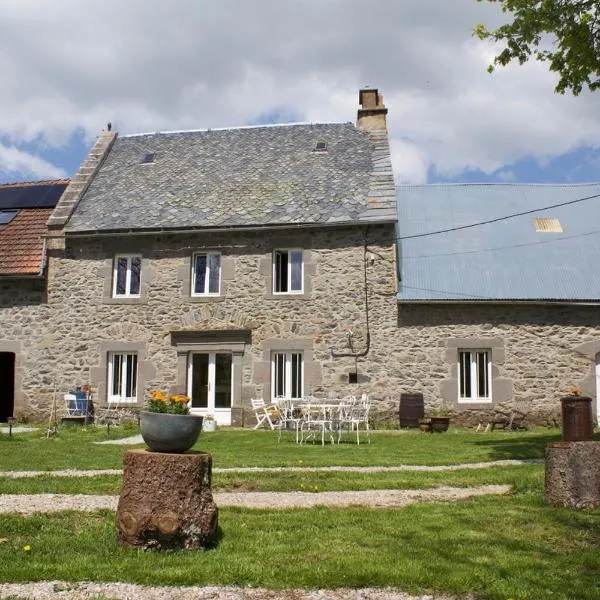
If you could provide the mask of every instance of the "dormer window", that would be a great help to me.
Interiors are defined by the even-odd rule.
[[[154,163],[155,155],[155,153],[149,153],[145,154],[141,161],[141,164],[149,164]]]

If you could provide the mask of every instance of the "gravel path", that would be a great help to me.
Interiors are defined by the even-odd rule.
[[[437,472],[488,468],[498,466],[515,466],[527,464],[542,464],[544,459],[508,459],[495,461],[432,466],[420,465],[373,466],[369,467],[357,466],[337,466],[315,467],[292,466],[282,467],[243,467],[221,468],[216,467],[212,469],[213,473],[249,473],[272,472],[401,472],[405,471],[424,472]],[[67,470],[43,471],[0,471],[0,477],[11,478],[27,478],[47,475],[51,476],[78,477],[104,475],[122,475],[122,469],[85,470],[69,469]]]
[[[232,506],[251,508],[267,508],[271,509],[302,508],[318,506],[366,506],[378,508],[399,507],[418,502],[438,502],[458,500],[475,496],[505,494],[512,488],[508,485],[489,485],[467,488],[445,487],[422,490],[388,490],[346,491],[311,493],[307,492],[257,492],[235,493],[214,493],[213,498],[219,507]],[[38,512],[54,512],[68,510],[76,510],[80,511],[102,509],[117,510],[118,496],[105,495],[63,494],[34,494],[28,495],[6,494],[0,496],[0,513],[32,514]]]
[[[142,437],[139,433],[138,435],[131,436],[123,438],[112,439],[100,442],[94,442],[94,444],[103,445],[107,444],[126,445],[130,445],[143,444],[144,442]]]
[[[8,427],[0,427],[0,433],[8,435],[12,432],[12,434],[19,433],[23,433],[36,431],[38,428],[34,427],[18,426],[13,426],[12,430]]]
[[[461,599],[445,595],[425,595],[413,596],[400,591],[387,588],[381,589],[372,588],[360,589],[314,590],[270,590],[259,588],[222,587],[218,586],[202,587],[153,587],[122,583],[63,582],[52,581],[46,582],[15,584],[0,584],[0,598],[15,597],[42,600],[59,597],[66,600],[90,600],[99,596],[105,596],[120,600],[163,600],[167,598],[171,600],[298,600],[473,600],[473,596],[465,596]]]

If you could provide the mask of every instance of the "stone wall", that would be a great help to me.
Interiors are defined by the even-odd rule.
[[[239,369],[239,397],[234,399],[236,424],[247,424],[249,399],[270,395],[270,351],[279,349],[300,350],[305,354],[305,390],[314,394],[366,392],[385,389],[372,379],[369,359],[359,361],[360,384],[348,384],[348,374],[356,368],[353,357],[332,358],[331,348],[342,353],[350,353],[347,332],[351,330],[354,350],[360,352],[366,345],[365,281],[365,255],[374,259],[366,261],[370,316],[377,313],[380,324],[391,330],[395,325],[394,228],[391,224],[317,230],[285,230],[267,235],[260,233],[131,236],[125,237],[68,238],[64,251],[53,249],[50,257],[48,306],[51,314],[52,337],[62,381],[91,384],[98,404],[106,402],[106,356],[109,351],[130,350],[138,352],[139,368],[138,402],[141,406],[152,389],[174,390],[184,388],[187,371],[180,355],[190,349],[189,342],[177,347],[177,332],[214,333],[211,344],[205,336],[194,339],[208,348],[219,347],[220,334],[222,347],[240,355],[233,367]],[[271,294],[271,256],[274,248],[305,248],[305,294],[278,296]],[[222,253],[224,288],[220,297],[198,298],[190,296],[191,255],[196,251],[217,251]],[[113,258],[116,253],[140,253],[142,257],[142,289],[140,299],[118,300],[110,297]],[[30,398],[31,410],[42,414],[49,401],[48,395]],[[230,341],[236,333],[250,332],[250,341]]]
[[[0,350],[17,352],[17,413],[47,418],[57,383],[58,398],[75,385],[91,384],[96,404],[106,404],[107,352],[131,349],[139,354],[138,408],[142,406],[151,389],[182,390],[187,382],[187,352],[192,348],[225,348],[234,355],[234,424],[250,425],[249,398],[270,395],[270,355],[275,349],[302,350],[305,361],[305,391],[317,394],[369,394],[373,401],[373,419],[397,422],[401,392],[423,392],[427,408],[447,402],[456,411],[456,420],[466,423],[484,422],[497,402],[517,399],[531,405],[529,421],[550,422],[559,416],[559,399],[572,385],[580,385],[585,393],[595,397],[595,360],[600,348],[600,312],[597,307],[512,304],[398,305],[395,298],[395,264],[394,227],[381,225],[317,230],[287,230],[276,233],[194,234],[68,238],[64,251],[56,243],[49,257],[47,298],[39,283],[5,283],[0,289]],[[491,404],[459,405],[456,366],[458,348],[486,347],[492,351],[493,375]],[[300,295],[276,296],[271,293],[271,258],[273,248],[306,248],[306,292]],[[192,253],[213,250],[223,253],[223,296],[193,299],[189,294]],[[141,299],[117,300],[110,297],[113,255],[130,252],[143,254]],[[358,384],[349,384],[349,373],[358,371]],[[365,304],[365,271],[369,301]]]
[[[528,422],[547,423],[557,422],[560,415],[560,399],[574,386],[582,387],[584,394],[596,397],[595,371],[596,357],[600,349],[600,312],[596,306],[527,305],[529,304],[411,304],[397,306],[397,329],[385,332],[387,340],[381,344],[388,347],[389,385],[400,384],[402,391],[418,391],[424,394],[426,405],[435,406],[443,402],[451,407],[460,421],[470,424],[485,420],[496,403],[517,400],[529,409]],[[490,348],[492,352],[493,376],[491,404],[464,405],[457,402],[458,386],[456,375],[458,348]],[[374,330],[379,332],[380,326],[374,323]]]
[[[44,395],[46,406],[52,395],[54,382],[52,369],[49,363],[52,353],[51,343],[47,335],[47,327],[49,312],[46,303],[46,282],[41,279],[12,279],[0,280],[0,352],[15,353],[14,394],[14,416],[25,417],[29,415],[29,400],[35,397],[38,393]]]

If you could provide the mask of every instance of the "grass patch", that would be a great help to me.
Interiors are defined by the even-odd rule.
[[[513,497],[483,498],[448,504],[413,505],[402,509],[328,508],[276,511],[222,509],[220,513],[221,541],[215,550],[204,552],[156,553],[122,549],[115,540],[114,514],[105,510],[90,514],[68,512],[43,516],[20,517],[0,515],[0,529],[8,541],[0,546],[0,581],[62,580],[123,581],[157,585],[228,585],[317,588],[391,586],[415,593],[431,592],[461,594],[472,593],[491,600],[551,598],[593,600],[600,598],[597,585],[600,575],[600,510],[584,513],[543,507],[540,495]],[[33,549],[27,554],[21,550],[26,543]]]
[[[276,431],[222,430],[209,434],[203,433],[194,449],[211,452],[214,467],[253,466],[297,466],[300,459],[305,466],[350,465],[360,466],[409,464],[424,465],[437,465],[519,458],[543,458],[545,446],[550,442],[560,440],[559,431],[543,429],[522,433],[495,432],[486,434],[465,430],[454,429],[444,434],[425,434],[418,431],[380,433],[372,434],[372,444],[346,443],[322,446],[318,444],[296,445],[292,434],[286,432],[278,443]],[[91,442],[107,440],[107,428],[69,428],[61,428],[59,437],[46,438],[42,431],[10,437],[0,434],[0,470],[106,469],[122,467],[122,455],[127,446],[117,445],[98,445]],[[124,437],[138,433],[137,428],[111,428],[111,438]]]
[[[494,484],[507,484],[512,485],[515,493],[539,493],[543,488],[544,473],[542,465],[523,465],[510,467],[494,467],[486,469],[439,472],[360,473],[330,472],[213,473],[212,489],[216,492],[277,491],[286,492],[300,491],[313,492],[348,490],[404,489],[425,489],[447,485],[461,487],[467,487]],[[22,479],[0,478],[0,494],[31,494],[46,493],[69,494],[120,494],[122,477],[118,475],[106,475],[90,477],[60,477],[44,475],[38,477]]]
[[[513,485],[512,495],[475,498],[453,503],[416,504],[401,509],[317,508],[276,511],[223,508],[220,512],[221,539],[216,549],[206,552],[154,553],[122,549],[116,542],[114,513],[105,510],[92,513],[66,512],[33,516],[0,515],[0,570],[0,582],[43,580],[89,581],[118,581],[157,585],[235,585],[274,588],[394,587],[413,593],[476,594],[478,598],[490,600],[555,598],[559,599],[600,600],[600,510],[581,512],[549,508],[543,504],[543,467],[542,463],[459,471],[371,473],[343,472],[281,472],[213,473],[213,491],[316,491],[431,488],[440,486]],[[495,432],[487,434],[455,429],[440,435],[388,432],[372,434],[372,444],[296,445],[290,433],[277,442],[277,432],[224,430],[202,435],[195,449],[212,453],[214,467],[259,466],[354,466],[440,465],[522,458],[543,458],[546,445],[561,438],[557,430],[540,429],[522,433]],[[51,476],[52,469],[122,469],[122,456],[127,446],[92,444],[107,439],[106,428],[63,428],[57,438],[45,438],[45,429],[35,433],[0,436],[0,470],[42,470],[50,473],[32,479],[0,479],[0,493],[68,493],[119,494],[122,480],[120,474],[70,478]],[[136,428],[111,428],[111,437],[123,437],[139,433]],[[31,545],[31,552],[23,552],[24,545]]]

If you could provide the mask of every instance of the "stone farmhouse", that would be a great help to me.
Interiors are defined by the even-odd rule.
[[[247,425],[255,419],[249,407],[251,398],[316,393],[369,391],[398,405],[396,390],[388,391],[386,329],[395,330],[395,248],[396,200],[386,125],[386,109],[376,89],[361,90],[357,123],[302,124],[119,136],[110,130],[103,133],[62,197],[49,221],[48,305],[54,315],[48,333],[57,361],[61,385],[90,384],[97,406],[141,407],[152,389],[188,393],[194,411],[213,414],[221,424]],[[28,408],[46,410],[48,398],[30,391]],[[378,315],[378,330],[370,329],[369,315]]]
[[[422,392],[427,407],[449,404],[460,423],[484,421],[497,404],[518,400],[528,404],[531,421],[547,422],[558,414],[560,397],[574,384],[595,397],[600,347],[600,283],[595,265],[599,248],[591,223],[598,222],[597,202],[579,199],[600,194],[600,186],[394,186],[384,102],[376,89],[362,89],[356,123],[296,124],[120,136],[111,130],[104,131],[53,209],[43,238],[36,295],[29,300],[26,280],[2,280],[0,364],[6,377],[14,370],[14,400],[3,415],[47,417],[54,398],[79,385],[90,385],[97,412],[109,407],[139,410],[153,389],[189,394],[193,412],[214,415],[221,424],[254,425],[249,399],[281,396],[370,394],[374,418],[397,422],[401,392]]]
[[[44,343],[46,327],[49,315],[46,291],[47,247],[44,236],[47,232],[47,221],[70,180],[43,181],[0,185],[0,380],[2,387],[0,398],[0,422],[29,406],[28,387],[33,395],[44,385],[41,380],[46,379],[46,387],[51,380],[47,378],[52,360]]]

